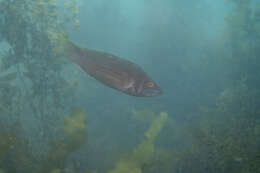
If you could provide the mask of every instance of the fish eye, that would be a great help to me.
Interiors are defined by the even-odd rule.
[[[146,86],[150,88],[154,87],[154,83],[152,82],[148,82],[147,81]]]

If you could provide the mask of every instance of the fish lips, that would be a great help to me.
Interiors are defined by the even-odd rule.
[[[161,88],[157,86],[156,86],[152,88],[147,88],[143,89],[141,93],[140,92],[140,96],[147,97],[151,97],[158,96],[163,94],[163,92]]]

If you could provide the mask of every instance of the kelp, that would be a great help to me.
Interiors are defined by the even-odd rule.
[[[82,110],[78,109],[74,109],[71,115],[67,116],[65,116],[64,121],[63,129],[64,133],[64,139],[52,142],[50,146],[50,149],[47,155],[46,161],[44,162],[43,166],[42,173],[46,172],[62,170],[65,168],[65,162],[69,155],[74,152],[77,151],[83,147],[87,139],[87,135],[86,116]]]
[[[38,171],[38,165],[34,156],[31,145],[28,141],[28,140],[24,138],[23,133],[23,129],[21,128],[21,124],[18,122],[14,124],[9,126],[5,125],[2,124],[0,130],[0,136],[1,140],[0,145],[0,167],[4,170],[8,172],[29,172]]]
[[[0,2],[0,41],[7,45],[5,50],[0,49],[0,56],[1,60],[0,69],[0,99],[1,121],[11,123],[18,120],[22,117],[35,120],[34,124],[37,131],[32,129],[28,135],[33,136],[31,141],[37,141],[37,146],[46,150],[46,143],[56,138],[56,133],[52,131],[56,125],[60,123],[65,112],[64,108],[70,100],[65,98],[72,98],[74,90],[66,80],[63,75],[63,71],[64,61],[62,56],[56,54],[53,50],[54,47],[51,35],[55,35],[55,33],[64,33],[68,34],[72,29],[68,29],[68,25],[73,25],[77,15],[77,10],[65,13],[61,13],[60,7],[65,10],[77,8],[76,1],[72,0],[67,5],[61,4],[54,0],[4,0]],[[6,82],[10,78],[15,78],[15,82]]]
[[[161,112],[159,116],[154,118],[150,126],[144,135],[144,140],[125,157],[120,159],[115,165],[115,168],[109,171],[108,173],[123,173],[121,172],[128,173],[142,173],[142,169],[143,165],[151,159],[155,151],[155,147],[154,144],[156,136],[157,136],[163,127],[167,119],[168,115],[166,112]]]
[[[184,115],[184,119],[193,123],[191,127],[185,126],[187,133],[191,134],[193,138],[192,144],[176,148],[155,147],[154,141],[165,122],[166,116],[158,116],[150,109],[133,111],[133,119],[140,123],[147,124],[153,123],[145,134],[142,142],[128,154],[117,161],[109,173],[122,172],[138,173],[151,171],[149,167],[153,167],[157,162],[153,157],[158,157],[161,163],[168,165],[167,169],[163,167],[160,172],[207,172],[211,173],[218,172],[243,172],[254,173],[259,172],[259,146],[260,140],[259,113],[259,100],[260,96],[259,67],[260,14],[259,5],[252,8],[248,0],[232,1],[233,8],[230,15],[226,17],[226,34],[221,45],[229,45],[224,49],[218,49],[218,56],[230,69],[229,77],[223,76],[229,83],[224,86],[219,93],[212,93],[218,95],[213,105],[201,105],[199,111]],[[1,121],[4,121],[4,117],[9,117],[21,115],[33,115],[43,121],[49,122],[48,127],[40,124],[39,128],[43,131],[53,132],[51,126],[57,122],[53,117],[59,117],[63,118],[64,108],[63,98],[73,93],[65,89],[67,84],[62,77],[62,64],[63,60],[59,57],[64,48],[63,43],[69,32],[60,26],[66,25],[64,20],[57,21],[58,14],[56,1],[51,0],[0,0],[0,41],[5,41],[9,46],[5,53],[1,54],[0,101]],[[38,164],[30,161],[35,157],[32,153],[30,142],[22,141],[11,131],[0,130],[0,172],[8,171],[12,168],[11,172],[33,172],[37,169],[42,169],[46,172],[58,173],[63,171],[65,161],[71,153],[83,147],[87,137],[84,114],[82,111],[73,111],[72,115],[66,116],[63,125],[64,139],[50,142],[50,147],[47,153],[48,162],[44,160],[45,169]],[[30,81],[30,87],[12,87],[7,80],[13,80]],[[170,129],[181,134],[182,129],[176,120],[168,118]],[[72,7],[67,14],[77,13],[77,8]],[[185,143],[182,138],[178,138],[175,142],[179,144]],[[14,75],[6,76],[11,69],[15,70]],[[230,52],[225,56],[224,52]]]
[[[60,172],[64,170],[66,161],[71,154],[81,149],[84,145],[87,139],[87,134],[86,115],[79,109],[74,109],[71,115],[65,116],[64,121],[63,128],[64,138],[60,140],[52,141],[49,146],[49,151],[46,156],[44,155],[36,155],[36,153],[32,151],[32,145],[26,140],[25,140],[19,123],[16,124],[7,128],[0,128],[0,167],[8,172],[15,172],[24,173],[37,172],[41,173],[52,172]],[[41,159],[35,157],[37,157],[44,157]]]

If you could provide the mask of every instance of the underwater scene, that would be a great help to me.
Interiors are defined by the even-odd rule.
[[[260,1],[254,0],[136,0],[0,0],[0,173],[260,173]]]

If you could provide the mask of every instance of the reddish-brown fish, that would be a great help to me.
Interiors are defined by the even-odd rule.
[[[162,94],[162,91],[158,85],[137,65],[129,61],[113,55],[111,54],[99,51],[82,48],[70,42],[67,47],[66,54],[71,59],[78,65],[88,74],[93,77],[100,82],[112,88],[120,91],[129,95],[144,97],[154,96]]]

